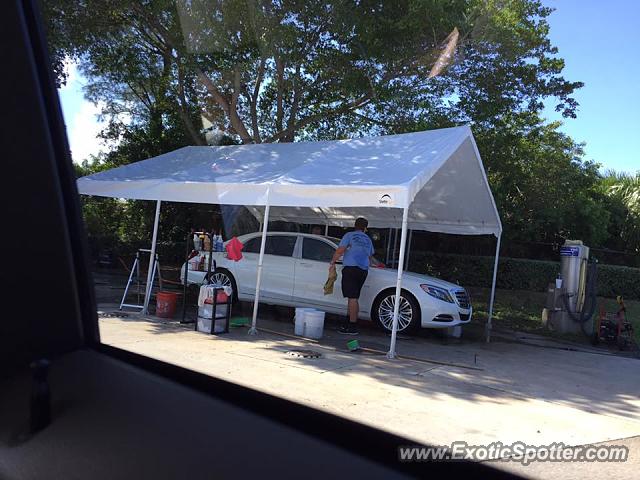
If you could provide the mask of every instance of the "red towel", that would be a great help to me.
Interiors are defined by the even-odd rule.
[[[234,237],[226,244],[225,248],[227,253],[228,258],[234,261],[240,261],[243,257],[241,252],[244,246],[244,244],[235,237]]]

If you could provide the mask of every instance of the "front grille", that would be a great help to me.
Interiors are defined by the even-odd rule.
[[[460,307],[464,309],[468,309],[470,306],[470,302],[469,297],[466,291],[467,290],[462,289],[461,290],[457,290],[454,292],[457,302]]]

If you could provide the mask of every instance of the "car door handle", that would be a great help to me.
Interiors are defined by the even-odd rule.
[[[314,265],[313,264],[306,262],[300,262],[299,265],[304,267],[306,268],[310,268]]]

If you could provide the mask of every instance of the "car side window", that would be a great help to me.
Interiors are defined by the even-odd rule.
[[[274,235],[272,236],[267,236],[267,239],[265,249],[265,254],[280,256],[291,257],[293,254],[297,238],[297,236],[287,235]]]
[[[331,260],[335,252],[335,248],[323,241],[311,238],[304,238],[302,252],[302,258],[308,260],[320,261],[329,263]]]
[[[261,238],[262,237],[255,237],[245,242],[242,251],[242,253],[253,253],[257,254],[260,252]]]

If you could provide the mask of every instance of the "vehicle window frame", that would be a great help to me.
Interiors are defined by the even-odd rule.
[[[296,243],[294,249],[293,258],[297,260],[301,258],[302,247],[304,238],[302,235],[297,235],[297,238]]]

